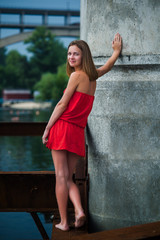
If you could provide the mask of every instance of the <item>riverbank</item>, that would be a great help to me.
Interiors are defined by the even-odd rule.
[[[36,102],[32,101],[18,102],[14,103],[7,101],[6,103],[5,101],[2,105],[2,107],[8,107],[6,108],[16,109],[21,110],[19,109],[28,110],[39,109],[43,109],[50,108],[52,106],[52,102]]]

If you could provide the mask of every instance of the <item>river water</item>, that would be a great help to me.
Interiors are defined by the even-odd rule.
[[[54,168],[50,152],[42,143],[41,136],[37,136],[33,137],[27,136],[23,137],[19,136],[13,137],[8,136],[0,137],[0,171],[25,171],[54,170]],[[42,239],[42,238],[32,218],[29,213],[4,213],[0,212],[0,240],[15,240]],[[52,109],[38,110],[15,110],[0,108],[0,122],[9,121],[31,121],[33,122],[48,121],[49,117],[51,113]],[[52,222],[50,216],[45,214],[39,213],[39,216],[49,236],[51,236]]]

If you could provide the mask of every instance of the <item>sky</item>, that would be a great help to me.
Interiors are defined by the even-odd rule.
[[[22,8],[41,9],[45,9],[70,10],[80,10],[80,0],[0,0],[0,8],[4,7],[9,8]],[[31,55],[26,51],[27,45],[22,42],[20,42],[7,46],[7,51],[14,49],[18,50],[20,53],[29,56]],[[15,15],[1,14],[1,21],[2,23],[9,22],[17,22],[18,24],[19,19],[19,15]],[[1,38],[11,35],[19,33],[19,30],[11,29],[2,29],[1,28],[0,33]],[[42,21],[40,16],[35,16],[29,17],[25,16],[25,22],[29,23],[30,22],[38,23]],[[57,24],[63,24],[63,20],[62,17],[57,18],[49,17],[48,20],[48,24],[52,24],[53,20]],[[71,41],[75,39],[76,38],[68,37],[64,37],[59,39],[61,40],[66,48],[70,42]],[[80,22],[80,19],[76,17],[74,19],[74,17],[71,19],[71,23],[78,22],[76,21]]]

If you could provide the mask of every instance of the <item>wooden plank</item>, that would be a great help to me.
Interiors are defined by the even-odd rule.
[[[0,136],[42,136],[43,133],[46,125],[46,122],[1,122],[0,125]]]
[[[142,240],[153,239],[160,239],[160,220],[159,222],[155,222],[146,224],[133,226],[124,228],[106,231],[94,233],[92,234],[84,234],[82,239],[82,236],[76,236],[73,238],[70,239],[73,240],[83,240],[81,239],[90,240],[132,240],[137,240],[144,239]]]
[[[74,217],[74,211],[75,210],[71,209],[70,208],[68,216],[69,214],[70,231],[64,232],[60,230],[55,227],[56,224],[59,223],[59,215],[53,219],[53,224],[52,235],[51,240],[68,240],[73,239],[77,236],[82,236],[87,233],[86,228],[84,227],[79,229],[75,229],[74,224],[73,224],[75,220]],[[84,240],[83,237],[82,239]]]
[[[77,162],[77,164],[75,172],[75,179],[85,179],[86,177],[86,158],[79,158]]]
[[[57,203],[55,195],[55,173],[50,171],[51,172],[37,172],[36,174],[31,172],[0,172],[0,211],[34,211],[32,210],[39,211],[48,211],[52,209],[57,208]]]
[[[0,172],[0,212],[9,211],[15,211],[19,212],[24,211],[31,212],[35,211],[37,212],[52,211],[58,207],[56,198],[55,193],[55,185],[56,181],[55,176],[55,171],[35,171],[33,172]],[[88,184],[87,180],[74,180],[79,187],[82,198],[82,204],[85,210],[87,216],[87,212],[88,204],[87,206],[88,188]],[[73,208],[72,204],[69,200],[69,208]]]
[[[65,232],[64,232],[60,230],[59,230],[53,226],[53,230],[51,240],[75,240],[78,235],[79,239],[84,240],[86,239],[84,238],[82,237],[86,235],[86,230],[82,229],[76,229],[72,228],[71,231]]]
[[[86,144],[86,156],[83,158],[79,158],[79,160],[78,160],[75,172],[75,179],[79,180],[77,179],[79,179],[83,180],[81,179],[86,179],[86,178],[88,175],[88,147]]]
[[[56,173],[53,171],[0,171],[0,175],[18,175],[16,174],[21,175],[51,175]]]

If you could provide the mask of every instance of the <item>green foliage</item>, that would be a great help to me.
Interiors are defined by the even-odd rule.
[[[43,27],[38,27],[33,33],[33,34],[24,42],[28,44],[28,51],[32,53],[32,57],[28,60],[26,56],[21,55],[17,50],[13,50],[6,54],[6,48],[0,48],[0,91],[6,88],[12,88],[16,89],[20,88],[33,90],[37,88],[40,92],[40,99],[44,100],[49,99],[58,99],[61,95],[66,85],[66,81],[67,77],[65,71],[65,65],[61,66],[66,60],[66,55],[67,51],[63,44],[56,39],[54,35],[52,35],[51,31]]]
[[[6,48],[0,48],[0,96],[1,98],[3,88],[6,82],[5,69],[6,52]]]
[[[5,87],[14,88],[24,88],[29,87],[27,76],[28,69],[28,65],[26,56],[24,56],[20,55],[18,51],[14,50],[13,50],[9,52],[6,58],[5,75],[6,80],[5,83]]]
[[[5,84],[5,71],[4,66],[0,65],[0,98],[2,94],[3,87]]]
[[[5,67],[2,65],[0,65],[0,85],[3,86],[4,86],[6,82],[5,71]]]
[[[40,94],[37,97],[37,99],[44,100],[52,99],[57,100],[59,100],[62,95],[67,83],[68,78],[66,74],[66,71],[65,64],[58,68],[58,70],[57,74],[50,73],[46,73],[42,75],[41,79],[35,86],[35,90],[38,90]]]
[[[25,40],[25,43],[29,44],[28,51],[32,53],[33,55],[30,60],[33,66],[34,67],[38,67],[38,68],[41,74],[42,73],[49,72],[56,73],[57,69],[57,67],[65,62],[66,56],[66,48],[64,48],[63,44],[58,41],[51,32],[51,31],[47,29],[44,27],[39,27],[33,32],[32,36]]]
[[[6,48],[0,48],[0,65],[5,65],[6,53]]]
[[[54,88],[52,90],[52,98],[58,100],[60,99],[63,93],[63,92],[67,85],[68,79],[68,77],[66,73],[66,64],[64,64],[58,67],[58,71],[56,75]]]
[[[52,97],[52,88],[54,87],[55,75],[56,74],[48,73],[44,73],[41,78],[39,82],[35,85],[34,89],[39,91],[40,94],[35,98],[38,99],[42,100],[51,99]]]
[[[28,88],[30,87],[29,82],[27,78],[28,68],[28,64],[26,56],[22,56],[18,51],[14,50],[11,50],[5,57],[5,65],[1,64],[0,67],[0,80],[1,78],[0,85],[0,91],[1,91],[5,88]]]

